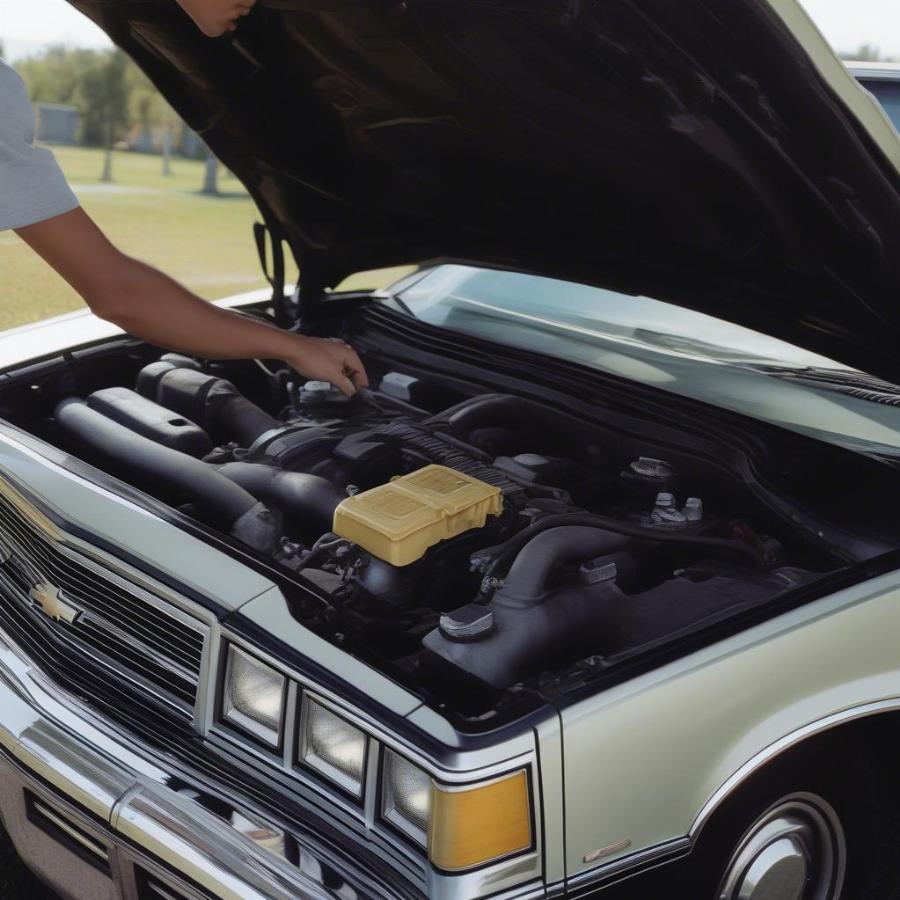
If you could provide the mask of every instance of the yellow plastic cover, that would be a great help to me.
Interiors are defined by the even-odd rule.
[[[430,465],[411,474],[394,478],[391,482],[343,500],[335,510],[333,531],[338,535],[354,542],[378,558],[397,566],[405,566],[421,558],[429,547],[471,529],[483,527],[489,515],[497,515],[502,511],[503,499],[499,488],[444,466]]]
[[[429,856],[434,865],[443,870],[459,871],[527,850],[532,846],[531,807],[527,773],[523,770],[485,785],[455,789],[433,784],[431,796],[431,815],[428,839]]]

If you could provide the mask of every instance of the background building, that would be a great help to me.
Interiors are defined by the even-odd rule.
[[[37,140],[44,142],[67,145],[76,145],[80,126],[80,111],[74,106],[50,103],[36,103],[35,107],[37,116]]]

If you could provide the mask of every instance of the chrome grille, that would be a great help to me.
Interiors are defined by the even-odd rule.
[[[44,639],[55,646],[58,662],[69,658],[75,667],[77,656],[89,655],[112,678],[127,678],[159,697],[189,713],[195,701],[207,628],[202,623],[168,605],[146,589],[62,542],[54,525],[0,482],[0,600],[6,621],[15,620],[19,629],[26,626],[44,633]],[[61,601],[65,615],[56,621],[34,600],[32,592],[36,587],[50,592]],[[51,648],[38,640],[36,663],[49,654]]]

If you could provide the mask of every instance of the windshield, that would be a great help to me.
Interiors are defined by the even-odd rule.
[[[900,390],[782,341],[715,318],[649,298],[535,276],[447,264],[412,276],[396,284],[389,292],[392,306],[431,325],[587,365],[605,372],[738,411],[859,450],[896,455],[900,452],[900,409],[886,402],[885,395],[900,398]]]

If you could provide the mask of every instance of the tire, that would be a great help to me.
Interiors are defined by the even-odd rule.
[[[853,734],[828,736],[786,755],[740,788],[704,828],[693,853],[689,872],[672,896],[686,900],[741,900],[745,896],[778,900],[900,900],[900,864],[896,848],[900,839],[898,795],[888,766],[856,730]],[[755,891],[749,888],[753,874],[769,880]]]

